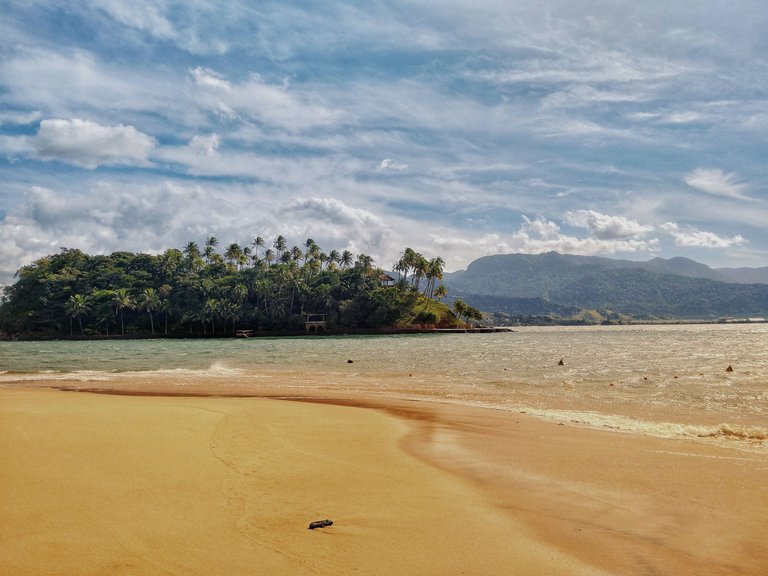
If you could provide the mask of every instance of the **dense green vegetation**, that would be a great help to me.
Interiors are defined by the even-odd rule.
[[[445,282],[452,295],[488,312],[513,316],[548,316],[570,322],[590,323],[627,321],[629,316],[638,320],[679,319],[716,319],[722,317],[768,317],[768,285],[723,281],[724,273],[684,258],[663,259],[656,258],[647,262],[635,262],[605,258],[563,255],[552,252],[539,255],[514,254],[484,257],[470,264],[466,271],[446,275]],[[738,269],[742,277],[748,270]],[[730,270],[729,280],[736,273]]]
[[[304,314],[325,314],[329,330],[382,328],[411,324],[446,325],[457,322],[457,317],[446,305],[435,300],[445,296],[445,289],[436,283],[442,278],[443,259],[428,260],[408,247],[396,265],[400,278],[394,282],[363,253],[355,257],[348,251],[323,252],[311,238],[301,247],[288,247],[285,238],[279,235],[269,246],[258,236],[248,248],[232,243],[220,253],[216,237],[208,238],[202,250],[194,241],[181,249],[170,249],[159,255],[119,252],[108,255],[88,255],[77,249],[62,249],[60,253],[44,257],[18,270],[16,282],[5,289],[0,310],[0,329],[7,334],[19,334],[25,337],[51,337],[99,335],[173,335],[177,336],[226,335],[241,330],[268,331],[304,330]]]

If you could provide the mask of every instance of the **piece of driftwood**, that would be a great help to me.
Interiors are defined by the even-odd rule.
[[[308,527],[308,528],[312,530],[318,528],[322,528],[327,527],[333,525],[333,521],[332,521],[328,519],[324,519],[326,520],[315,521],[311,522]]]

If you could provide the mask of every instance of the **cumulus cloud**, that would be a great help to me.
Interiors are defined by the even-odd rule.
[[[247,243],[258,234],[266,238],[282,234],[292,243],[299,244],[311,236],[325,249],[350,249],[354,254],[367,253],[383,266],[403,247],[403,235],[395,233],[392,223],[365,209],[353,207],[338,199],[319,197],[279,201],[280,192],[274,189],[262,190],[249,186],[198,185],[171,181],[130,186],[102,180],[84,191],[75,193],[35,186],[27,190],[21,203],[0,220],[0,284],[11,281],[13,273],[20,267],[44,255],[57,252],[61,246],[76,248],[92,253],[105,253],[122,250],[158,253],[170,247],[181,247],[191,240],[200,242],[209,235],[216,235],[224,245],[231,242]]]
[[[538,253],[552,251],[571,254],[586,255],[646,252],[655,250],[659,244],[656,239],[645,240],[634,236],[618,235],[607,233],[611,229],[610,222],[593,223],[598,233],[583,238],[563,233],[557,224],[540,216],[533,220],[523,217],[523,223],[518,231],[511,236],[509,244],[516,251],[527,253]]]
[[[37,135],[30,140],[39,157],[45,160],[59,160],[90,169],[94,169],[101,165],[130,164],[146,165],[149,155],[155,146],[154,139],[131,126],[121,125],[113,126],[104,126],[92,121],[74,118],[70,120],[56,119],[42,121]]]
[[[749,199],[745,192],[749,187],[740,181],[738,174],[732,173],[725,173],[720,169],[709,169],[699,168],[685,176],[684,180],[688,186],[713,196],[737,199]]]
[[[653,231],[653,226],[645,225],[622,216],[612,216],[592,210],[579,210],[566,213],[565,221],[572,226],[588,229],[595,238],[606,240],[622,240],[634,238],[640,238]]]
[[[662,225],[660,228],[672,236],[677,247],[718,248],[726,248],[744,245],[748,241],[740,235],[736,235],[729,238],[722,237],[712,232],[703,231],[691,226],[681,227],[676,223],[669,222]]]
[[[335,198],[318,197],[303,199],[297,199],[287,204],[279,210],[295,235],[300,235],[304,232],[313,230],[318,238],[324,238],[331,243],[343,243],[354,252],[364,252],[376,257],[390,253],[393,248],[393,242],[396,236],[383,219],[367,210],[353,207]]]

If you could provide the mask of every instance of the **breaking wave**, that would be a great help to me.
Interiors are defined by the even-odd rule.
[[[583,411],[553,410],[523,407],[519,411],[535,417],[549,421],[597,429],[609,429],[617,432],[632,433],[665,438],[673,438],[677,437],[743,440],[762,445],[763,441],[768,440],[768,428],[750,427],[724,423],[717,425],[703,425],[645,421],[624,416]]]

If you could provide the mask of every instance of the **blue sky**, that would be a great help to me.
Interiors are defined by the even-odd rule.
[[[768,266],[768,34],[768,5],[762,0],[645,0],[641,2],[598,0],[481,1],[277,2],[122,0],[3,0],[0,21],[0,282],[9,281],[17,268],[64,246],[101,254],[117,250],[157,252],[215,235],[221,245],[283,234],[291,245],[311,237],[324,248],[367,253],[386,269],[408,245],[430,257],[441,255],[453,271],[486,254],[549,251],[640,259],[687,256],[714,266]]]

